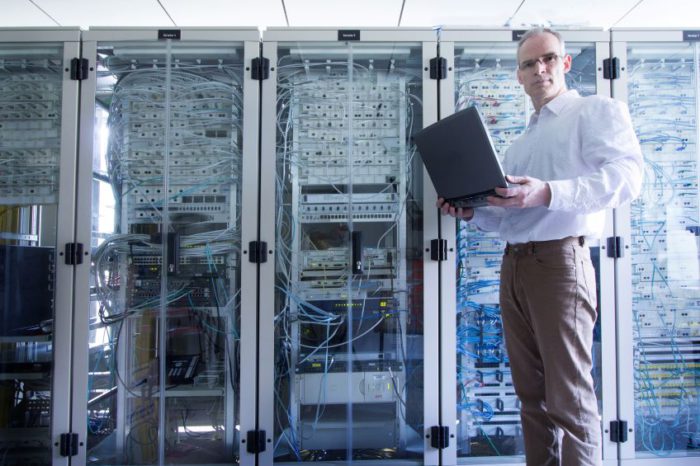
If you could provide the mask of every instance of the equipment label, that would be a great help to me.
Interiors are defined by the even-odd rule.
[[[338,40],[341,41],[359,41],[360,39],[360,30],[339,30],[338,33]]]
[[[700,30],[684,30],[683,33],[683,41],[700,41]]]

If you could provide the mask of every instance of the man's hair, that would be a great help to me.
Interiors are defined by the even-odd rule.
[[[566,53],[565,48],[565,43],[560,33],[550,28],[542,27],[535,27],[525,32],[518,42],[517,51],[517,56],[519,60],[519,52],[521,48],[525,41],[532,37],[544,34],[550,34],[557,38],[560,44],[560,54],[565,57]]]

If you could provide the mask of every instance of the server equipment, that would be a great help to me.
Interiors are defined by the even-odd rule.
[[[416,319],[420,319],[422,305],[415,291],[421,280],[419,263],[420,253],[416,224],[420,202],[421,177],[409,135],[421,127],[421,48],[414,44],[279,43],[277,49],[277,129],[275,375],[276,461],[363,459],[382,458],[419,458],[418,452],[412,453],[409,443],[419,437],[420,427],[412,423],[420,379],[420,363],[408,355],[407,334],[416,332]]]
[[[94,154],[94,177],[92,277],[94,295],[89,362],[88,447],[90,463],[169,461],[174,458],[213,462],[230,461],[236,454],[239,377],[241,223],[243,115],[243,45],[189,40],[176,43],[114,40],[96,43],[97,69],[95,101],[96,135],[109,135]]]

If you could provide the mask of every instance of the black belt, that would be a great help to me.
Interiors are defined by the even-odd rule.
[[[553,249],[572,244],[577,244],[584,247],[585,241],[585,236],[578,236],[576,237],[568,237],[560,239],[543,241],[534,241],[523,243],[507,244],[504,253],[507,255],[514,255],[519,254],[524,255],[529,254],[533,254],[537,251],[543,251],[549,249]]]

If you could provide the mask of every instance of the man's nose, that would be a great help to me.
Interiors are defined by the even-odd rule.
[[[543,60],[539,59],[536,63],[536,69],[538,74],[543,73],[541,72],[546,71],[547,67]]]

